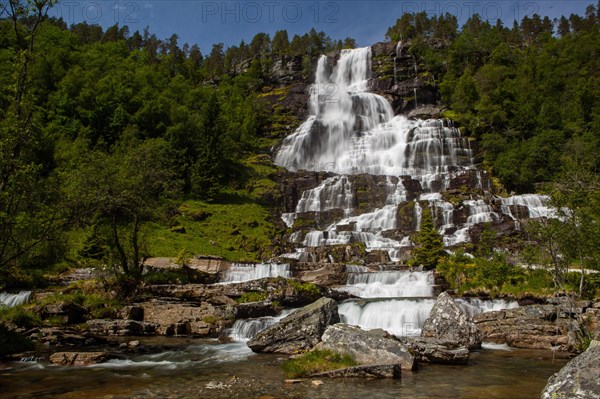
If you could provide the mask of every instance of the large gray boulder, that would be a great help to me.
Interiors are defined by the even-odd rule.
[[[438,344],[451,348],[455,348],[465,346],[469,349],[473,349],[480,348],[482,339],[475,323],[469,320],[467,316],[459,306],[448,293],[445,292],[439,295],[431,311],[429,316],[425,321],[422,327],[421,337],[426,338],[435,338]]]
[[[400,365],[403,370],[413,370],[416,366],[415,359],[406,346],[395,337],[381,329],[367,330],[363,330],[359,327],[340,323],[328,327],[321,339],[323,341],[314,349],[328,349],[343,354],[350,355],[355,361],[361,365],[372,365],[395,364]]]
[[[327,327],[340,321],[336,302],[329,298],[321,298],[313,303],[302,308],[292,313],[277,323],[269,327],[262,331],[254,338],[247,343],[250,348],[255,352],[272,353],[293,354],[309,350],[315,346],[320,340]]]
[[[600,345],[595,345],[573,359],[568,363],[557,373],[552,376],[549,380],[541,395],[541,399],[596,399],[600,398]]]
[[[436,338],[404,337],[401,340],[408,346],[418,362],[442,364],[467,364],[469,359],[469,351],[466,346],[462,346],[450,348],[437,342]]]

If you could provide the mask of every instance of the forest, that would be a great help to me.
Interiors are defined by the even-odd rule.
[[[277,169],[265,156],[286,134],[272,127],[276,121],[263,97],[286,89],[269,74],[272,64],[282,57],[300,57],[303,79],[311,81],[317,55],[356,46],[354,39],[337,40],[315,30],[291,38],[284,29],[271,36],[260,32],[249,42],[226,48],[221,42],[204,51],[194,44],[180,43],[176,34],[160,40],[147,27],[142,33],[117,25],[108,28],[82,23],[71,26],[46,16],[54,1],[23,2],[10,0],[0,19],[0,288],[48,285],[53,275],[75,266],[100,266],[112,270],[125,286],[136,284],[142,274],[142,259],[153,256],[219,255],[231,260],[255,261],[269,258],[274,250],[271,242],[278,234],[269,211],[274,204],[266,199],[276,188],[271,176]],[[569,259],[594,266],[600,257],[594,243],[600,212],[598,171],[600,157],[600,6],[589,6],[584,16],[573,15],[553,21],[533,14],[509,26],[499,20],[493,25],[474,14],[461,28],[453,15],[404,14],[385,34],[387,41],[410,41],[410,52],[427,66],[439,89],[439,102],[446,107],[445,117],[455,121],[469,137],[481,143],[483,165],[508,192],[552,192],[557,206],[573,208],[573,225],[531,231],[548,242],[550,253],[556,255],[556,245],[572,249]],[[213,223],[194,232],[195,238],[178,234],[182,219],[201,221],[209,218]],[[566,237],[560,244],[555,234]]]

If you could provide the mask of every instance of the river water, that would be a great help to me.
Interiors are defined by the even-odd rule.
[[[43,362],[11,363],[0,365],[0,390],[2,398],[259,398],[368,398],[372,399],[395,398],[459,398],[470,399],[493,398],[537,398],[550,376],[566,363],[565,359],[553,359],[553,352],[510,349],[484,349],[472,353],[468,366],[425,365],[415,372],[404,372],[401,380],[324,380],[324,384],[315,387],[310,380],[296,384],[286,384],[280,367],[286,356],[253,354],[244,343],[219,344],[214,341],[198,340],[185,340],[180,347],[153,354],[133,355],[128,358],[90,367],[57,367]]]

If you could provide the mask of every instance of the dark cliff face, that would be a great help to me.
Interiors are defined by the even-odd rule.
[[[441,109],[438,90],[432,75],[426,66],[415,57],[409,53],[410,42],[403,43],[399,47],[397,43],[381,42],[372,45],[372,69],[373,73],[370,87],[372,91],[385,97],[391,103],[396,114],[408,114],[415,117],[424,116],[434,118],[439,117]]]

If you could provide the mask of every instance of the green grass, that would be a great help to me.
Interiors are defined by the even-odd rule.
[[[287,378],[299,378],[308,377],[316,373],[350,367],[358,365],[350,355],[344,355],[328,350],[315,350],[301,355],[295,358],[285,361],[282,366],[283,372]]]

